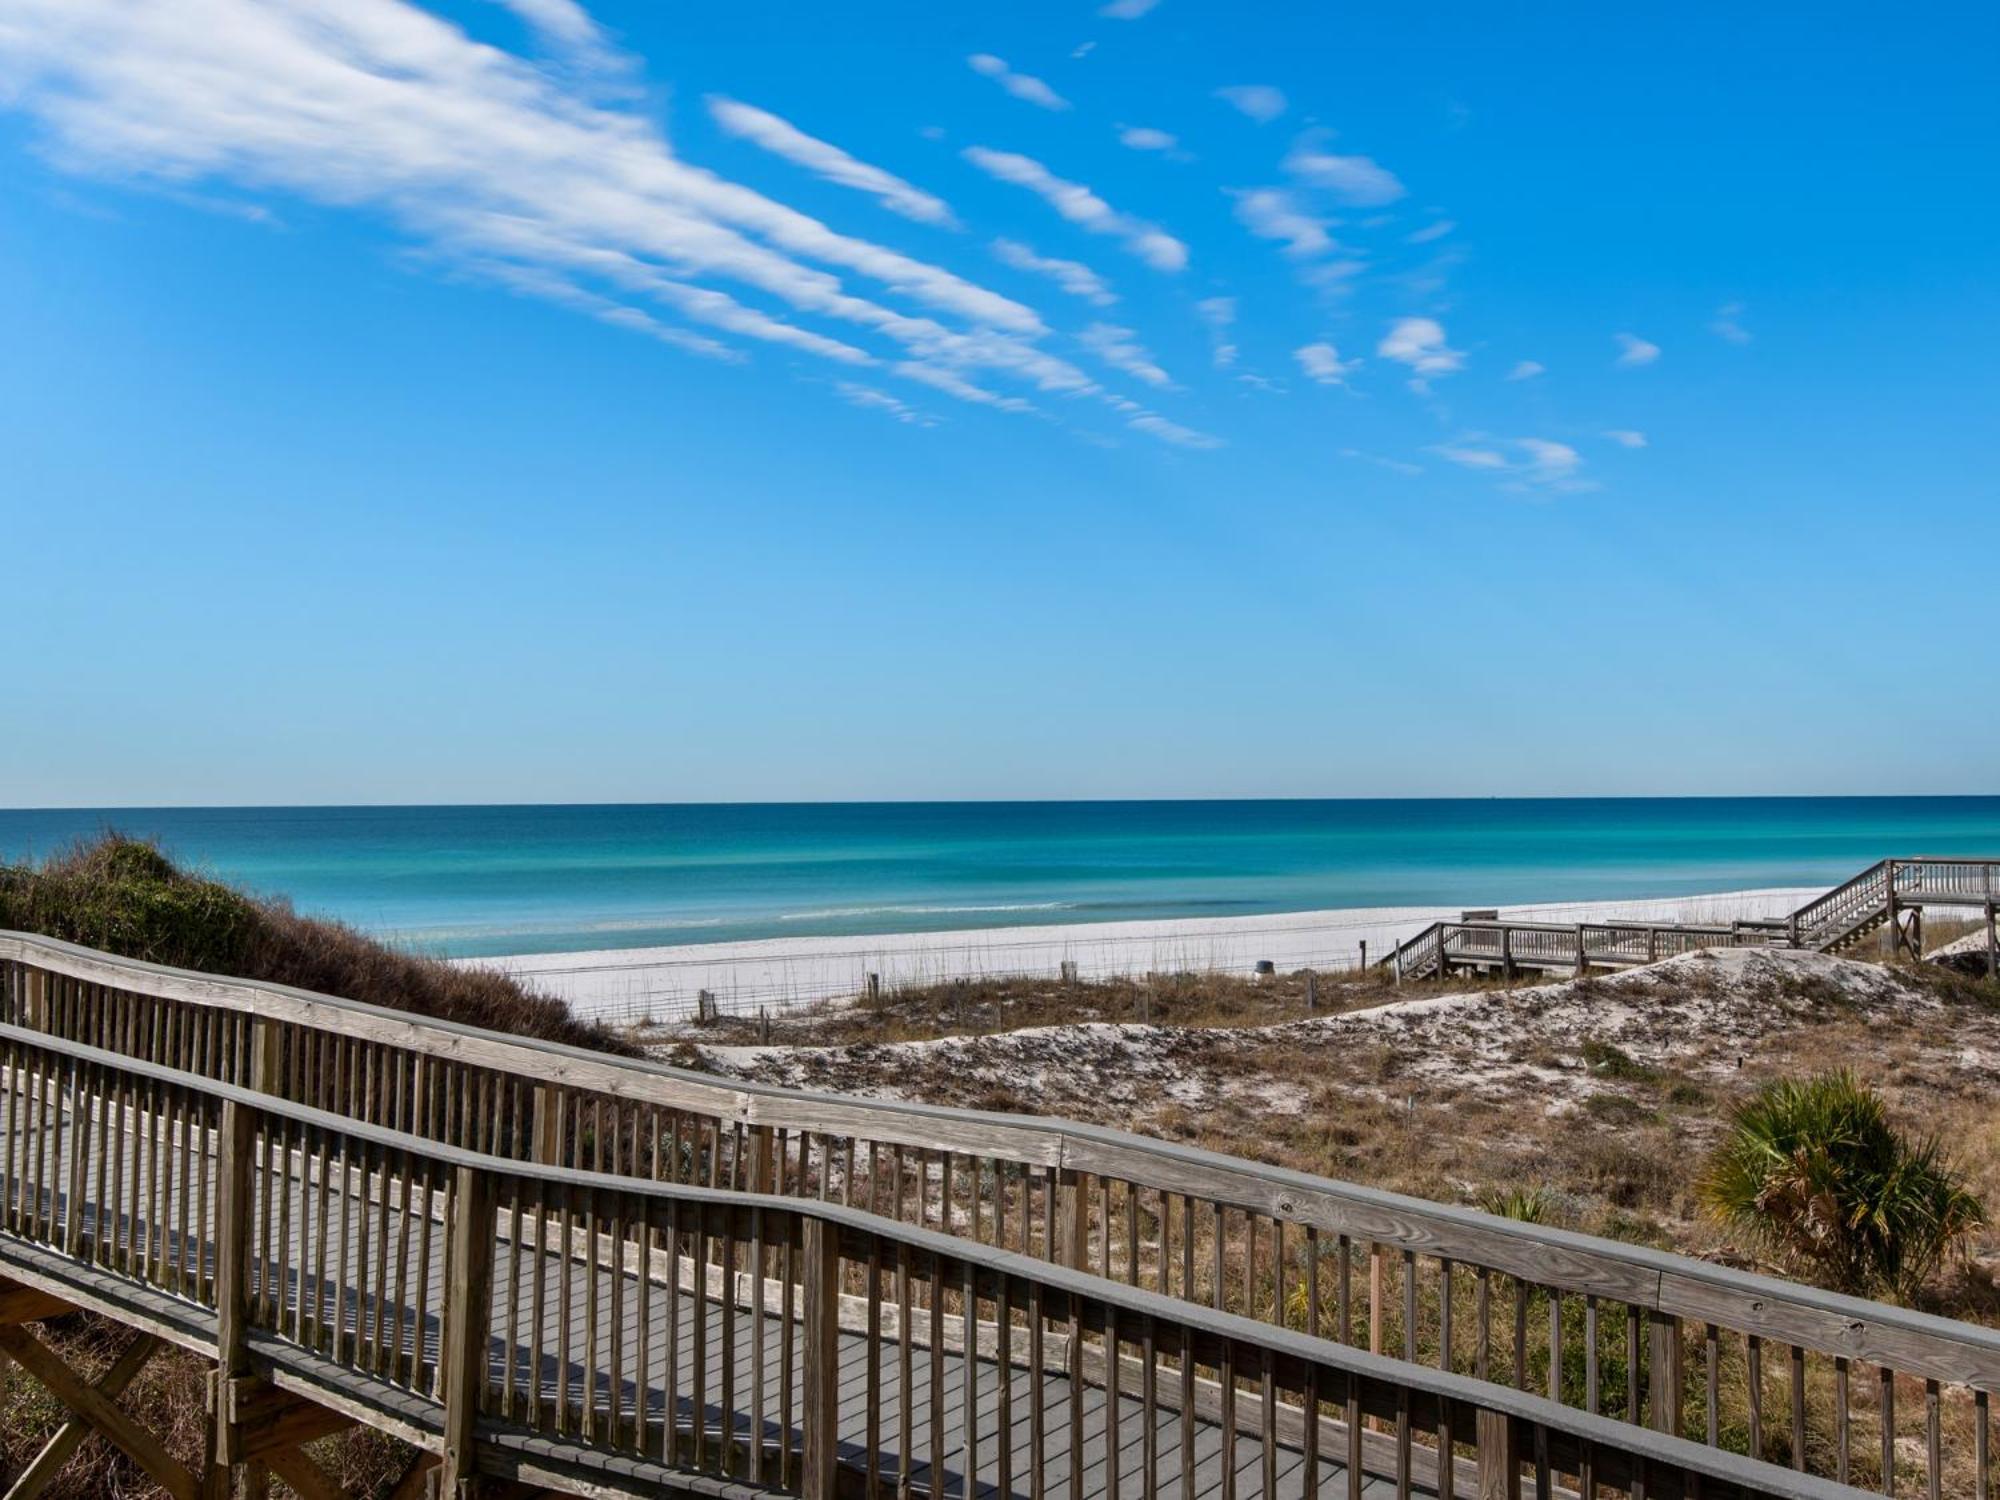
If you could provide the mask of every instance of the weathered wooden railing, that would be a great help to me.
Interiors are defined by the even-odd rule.
[[[2000,860],[1939,857],[1883,859],[1783,918],[1715,924],[1600,921],[1570,924],[1507,920],[1448,920],[1434,923],[1392,949],[1380,962],[1401,977],[1438,977],[1458,966],[1509,976],[1518,968],[1545,971],[1627,967],[1702,948],[1780,946],[1826,951],[1848,944],[1886,922],[1893,928],[1899,951],[1905,940],[1897,921],[1900,911],[1938,905],[1983,908],[1990,923],[2000,895]]]
[[[531,1166],[753,1195],[776,1211],[805,1201],[838,1205],[1026,1257],[1230,1316],[1543,1396],[1571,1407],[1839,1479],[1909,1494],[1990,1494],[1987,1393],[2000,1388],[2000,1333],[1700,1262],[1367,1189],[1090,1126],[754,1086],[445,1024],[278,987],[165,970],[31,937],[0,935],[0,1022],[235,1085],[259,1080],[276,1099],[435,1143]],[[249,1038],[260,1021],[268,1056]]]
[[[1438,958],[1451,967],[1479,967],[1509,978],[1518,970],[1616,968],[1639,965],[1701,949],[1772,946],[1786,941],[1785,922],[1746,921],[1726,924],[1676,924],[1608,921],[1562,924],[1490,920],[1434,923],[1428,951],[1417,940],[1397,951],[1407,963],[1409,955],[1422,954],[1431,961],[1425,972],[1433,971]]]
[[[1407,1493],[1519,1497],[1525,1477],[1539,1494],[1835,1499],[1841,1487],[1485,1382],[1380,1356],[833,1204],[522,1163],[419,1138],[12,1025],[0,1025],[6,1175],[0,1200],[0,1266],[9,1278],[165,1337],[217,1362],[221,1464],[253,1437],[249,1415],[264,1387],[295,1391],[442,1454],[439,1494],[469,1496],[483,1474],[584,1493],[650,1495],[691,1474],[824,1500],[840,1495],[1155,1495],[1360,1495],[1371,1472]],[[171,1493],[192,1492],[171,1462],[157,1476]],[[268,1061],[269,1022],[256,1022],[251,1047]]]

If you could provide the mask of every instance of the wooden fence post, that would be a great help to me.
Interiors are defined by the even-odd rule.
[[[492,1183],[480,1168],[460,1166],[455,1173],[446,1278],[450,1290],[440,1357],[444,1367],[444,1425],[439,1500],[469,1500],[479,1489],[475,1442],[477,1420],[488,1377],[494,1234]]]
[[[805,1217],[801,1225],[803,1264],[802,1317],[802,1416],[801,1500],[835,1500],[838,1490],[838,1467],[840,1250],[838,1229],[814,1217]]]
[[[1476,1435],[1478,1490],[1479,1500],[1518,1500],[1520,1459],[1513,1419],[1507,1414],[1482,1408],[1477,1413]]]

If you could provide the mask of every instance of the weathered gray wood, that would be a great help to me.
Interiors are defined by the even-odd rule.
[[[1993,1384],[2000,1367],[2000,1338],[1989,1331],[1820,1293],[1695,1262],[1505,1221],[1086,1127],[850,1100],[691,1081],[668,1070],[599,1058],[586,1061],[592,1076],[624,1080],[617,1088],[574,1083],[543,1086],[655,1104],[685,1088],[689,1114],[746,1129],[753,1148],[770,1138],[769,1119],[804,1118],[823,1143],[816,1157],[822,1183],[832,1154],[830,1137],[893,1146],[899,1138],[975,1160],[1053,1164],[1073,1181],[1085,1176],[1139,1184],[1148,1192],[1182,1195],[1404,1251],[1442,1256],[1574,1292],[1608,1296],[1651,1314],[1694,1316],[1739,1330],[1863,1358],[1888,1358],[1904,1372],[1955,1383]],[[435,1027],[444,1042],[408,1053],[438,1066],[439,1103],[479,1126],[491,1119],[492,1079],[458,1071],[487,1047],[514,1060],[500,1073],[543,1080],[570,1061],[569,1050]],[[416,1143],[379,1127],[287,1108],[287,1116],[393,1153],[417,1148],[451,1171],[483,1159],[454,1148]],[[385,1076],[349,1025],[358,1009],[308,996],[300,1005],[321,1007],[302,1033],[343,1038],[342,1058],[359,1056],[367,1068],[348,1070],[363,1098]],[[133,1204],[150,1248],[176,1276],[187,1255],[185,1234],[157,1200]],[[340,1224],[374,1245],[377,1266],[388,1242],[366,1215],[370,1204],[386,1224],[390,1207],[364,1172],[355,1209],[343,1190]],[[45,1182],[39,1153],[32,1197],[39,1223],[61,1213],[64,1190],[72,1224],[77,1206],[57,1162]],[[153,1127],[167,1157],[170,1188],[185,1169],[186,1117],[178,1106]],[[1088,1202],[1077,1193],[1056,1220],[1059,1241],[1081,1247],[1092,1229]],[[60,1043],[64,1056],[112,1067],[121,1059]],[[184,1089],[192,1080],[141,1066],[128,1071]],[[754,1188],[773,1182],[752,1157],[739,1157]],[[41,1019],[65,1027],[74,1007],[62,998]],[[400,1017],[388,1029],[427,1033],[434,1028]],[[224,1105],[245,1098],[214,1085],[210,1095]],[[192,1058],[183,1038],[167,1056],[183,1064]],[[357,1316],[345,1321],[347,1341],[365,1332]],[[235,1013],[273,1017],[273,1011],[237,1005]],[[129,987],[140,981],[124,971],[108,983]],[[186,1214],[171,1191],[165,1208]],[[523,1179],[556,1181],[528,1170]],[[80,1158],[67,1159],[73,1182]]]
[[[1507,1413],[1482,1407],[1477,1414],[1475,1435],[1476,1439],[1478,1491],[1479,1500],[1518,1500],[1520,1457],[1514,1419]]]
[[[250,1301],[249,1256],[256,1117],[252,1107],[231,1099],[223,1103],[218,1138],[219,1167],[217,1187],[215,1296],[217,1300],[217,1373],[225,1383],[249,1373],[245,1337]],[[240,1441],[231,1402],[225,1398],[214,1403],[216,1462],[230,1470],[241,1460]]]
[[[476,1491],[478,1472],[474,1434],[487,1379],[494,1229],[492,1178],[473,1165],[460,1165],[454,1175],[448,1277],[453,1291],[446,1308],[446,1330],[440,1357],[444,1371],[444,1436],[440,1486],[442,1500],[467,1500]]]
[[[4,1500],[37,1500],[57,1478],[62,1468],[93,1429],[82,1417],[72,1417],[64,1423],[15,1479]],[[149,1333],[137,1334],[93,1385],[108,1400],[115,1402],[149,1360],[163,1347],[162,1341]]]
[[[50,1393],[133,1460],[175,1500],[196,1500],[198,1486],[195,1476],[169,1454],[160,1440],[141,1426],[97,1386],[89,1384],[21,1325],[0,1326],[0,1347]]]
[[[808,1219],[803,1226],[802,1334],[804,1347],[800,1370],[804,1402],[801,1494],[804,1500],[833,1500],[838,1491],[838,1462],[840,1355],[839,1285],[841,1264],[838,1233],[817,1219]]]

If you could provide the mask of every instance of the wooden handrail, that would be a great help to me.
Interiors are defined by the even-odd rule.
[[[522,1072],[539,1080],[680,1108],[694,1108],[745,1124],[867,1134],[880,1141],[930,1148],[964,1150],[1147,1185],[1280,1217],[1352,1239],[1419,1251],[1658,1311],[1713,1319],[1774,1337],[1796,1337],[1815,1327],[1828,1346],[1854,1357],[1894,1357],[1911,1372],[2000,1389],[2000,1331],[1826,1291],[1709,1262],[1313,1175],[1085,1123],[718,1081],[646,1060],[612,1059],[564,1044],[516,1038],[277,985],[228,979],[126,960],[38,936],[0,931],[0,960],[42,953],[50,970],[102,982],[144,974],[166,995],[295,1023],[341,1029],[431,1055]],[[1915,1345],[1934,1340],[1952,1353],[1934,1361]]]
[[[937,1317],[954,1297],[968,1329],[991,1318],[997,1370],[1044,1376],[1042,1359],[1014,1360],[1017,1339],[1038,1347],[1045,1329],[1069,1328],[1068,1400],[1076,1412],[1086,1387],[1102,1387],[1106,1421],[1117,1422],[1122,1382],[1138,1377],[1138,1421],[1154,1432],[1164,1412],[1186,1424],[1194,1410],[1183,1394],[1200,1368],[1219,1395],[1225,1435],[1262,1436],[1268,1486],[1276,1446],[1303,1453],[1309,1479],[1329,1437],[1345,1442],[1344,1462],[1361,1465],[1367,1421],[1396,1424],[1392,1477],[1405,1489],[1428,1451],[1429,1473],[1467,1444],[1481,1495],[1516,1495],[1522,1462],[1533,1464],[1539,1489],[1566,1475],[1633,1493],[1837,1500],[1855,1493],[1843,1485],[1446,1370],[1433,1370],[834,1203],[794,1200],[516,1161],[385,1129],[217,1080],[0,1023],[1,1069],[15,1104],[27,1092],[71,1098],[77,1119],[97,1118],[144,1096],[143,1124],[159,1111],[199,1129],[180,1138],[174,1182],[187,1183],[207,1139],[218,1138],[218,1172],[258,1174],[266,1220],[274,1194],[306,1204],[329,1170],[339,1173],[342,1277],[347,1271],[350,1173],[358,1163],[362,1232],[379,1208],[385,1229],[399,1190],[407,1214],[412,1179],[448,1184],[445,1283],[452,1288],[433,1384],[419,1348],[407,1381],[392,1373],[385,1390],[405,1392],[394,1427],[438,1446],[449,1484],[473,1480],[496,1457],[526,1477],[596,1493],[652,1493],[647,1465],[727,1476],[743,1472],[736,1429],[699,1420],[687,1435],[650,1436],[649,1402],[659,1361],[585,1348],[584,1383],[562,1374],[555,1415],[506,1401],[489,1352],[498,1344],[509,1383],[523,1343],[504,1302],[498,1326],[486,1320],[495,1236],[559,1263],[561,1301],[549,1323],[564,1329],[590,1319],[624,1287],[658,1289],[680,1305],[678,1272],[661,1284],[647,1262],[664,1225],[670,1270],[686,1243],[726,1268],[721,1319],[740,1315],[728,1269],[744,1253],[756,1276],[799,1286],[806,1341],[798,1424],[783,1407],[775,1440],[752,1432],[751,1472],[775,1466],[778,1487],[819,1500],[835,1495],[839,1323],[831,1315],[839,1286],[861,1279],[873,1337],[887,1286],[899,1287],[895,1351],[909,1393],[911,1312],[929,1310],[930,1410],[905,1411],[904,1475],[927,1440],[934,1465],[943,1433]],[[266,1358],[294,1310],[292,1345],[329,1366],[325,1378],[362,1393],[383,1379],[386,1237],[373,1273],[366,1252],[334,1287],[336,1320],[330,1347],[298,1288],[266,1243],[256,1266],[260,1296],[245,1301]],[[65,1251],[79,1263],[76,1300],[120,1316],[92,1252]],[[0,1263],[13,1267],[12,1242],[61,1248],[49,1227],[16,1215],[0,1231]],[[563,1467],[600,1453],[621,1463],[581,1483]],[[165,1284],[166,1273],[150,1254],[126,1271],[140,1285]],[[954,1362],[969,1405],[982,1374],[961,1354]],[[953,1428],[968,1476],[983,1470],[969,1433]],[[765,1377],[767,1342],[758,1337],[743,1352],[757,1380]],[[9,1107],[6,1163],[23,1141],[23,1114]],[[252,1125],[240,1143],[213,1123],[232,1113]],[[98,1153],[153,1150],[147,1130]],[[870,1361],[866,1404],[874,1411],[885,1362]],[[435,1438],[408,1401],[442,1410]],[[1072,1420],[1067,1461],[1083,1462],[1082,1427]],[[1098,1456],[1115,1469],[1120,1445],[1113,1425]],[[1022,1416],[1040,1439],[1046,1399]],[[700,1320],[710,1298],[697,1287],[688,1315]],[[60,1280],[59,1262],[40,1261],[35,1276]],[[552,1449],[555,1469],[539,1468],[532,1454]],[[1157,1471],[1148,1466],[1143,1494],[1159,1492]],[[211,1349],[223,1356],[220,1316]],[[536,1297],[550,1272],[536,1265]]]
[[[298,990],[140,964],[28,934],[0,934],[0,1004],[37,1021],[22,1030],[47,1042],[50,1029],[128,1013],[152,996],[246,1025],[254,1017],[290,1036],[288,1070],[331,1055],[328,1090],[361,1118],[339,1120],[343,1129],[406,1137],[370,1119],[356,1090],[394,1075],[392,1103],[420,1085],[424,1065],[469,1071],[439,1074],[438,1090],[468,1092],[493,1075],[535,1088],[536,1107],[556,1110],[511,1140],[506,1156],[526,1156],[529,1134],[544,1142],[541,1165],[570,1178],[610,1141],[614,1166],[643,1167],[636,1136],[622,1147],[617,1110],[649,1111],[654,1176],[767,1185],[787,1200],[835,1192],[904,1218],[907,1152],[916,1169],[915,1215],[979,1240],[1030,1245],[1087,1271],[1285,1323],[1300,1316],[1284,1289],[1310,1282],[1306,1327],[1349,1339],[1349,1258],[1366,1259],[1369,1284],[1360,1315],[1370,1347],[1394,1347],[1393,1257],[1401,1256],[1406,1307],[1415,1307],[1420,1263],[1449,1326],[1451,1298],[1475,1290],[1484,1319],[1490,1275],[1512,1279],[1517,1300],[1515,1335],[1493,1341],[1520,1380],[1531,1354],[1521,1320],[1531,1299],[1565,1302],[1595,1331],[1602,1301],[1610,1338],[1625,1315],[1628,1353],[1689,1343],[1709,1396],[1708,1436],[1714,1441],[1718,1351],[1770,1344],[1846,1368],[1863,1364],[1948,1386],[1948,1401],[1976,1399],[1983,1429],[1986,1392],[2000,1389],[2000,1333],[1704,1262],[1076,1123],[723,1082],[665,1066],[438,1022]],[[1467,1353],[1434,1324],[1422,1355],[1449,1365]],[[685,1114],[707,1133],[683,1137],[678,1120]],[[1662,1408],[1652,1418],[1670,1427],[1681,1414]],[[1416,1335],[1404,1329],[1405,1354],[1419,1353]],[[442,1146],[470,1150],[445,1131]]]

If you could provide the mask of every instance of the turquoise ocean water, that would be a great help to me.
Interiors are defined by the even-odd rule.
[[[1591,900],[1832,882],[1887,854],[2000,854],[2000,797],[1906,798],[1285,801],[0,810],[0,857],[40,856],[107,827],[158,838],[171,853],[234,882],[434,952],[473,955],[727,940],[1183,916],[1216,916],[1362,906]]]

